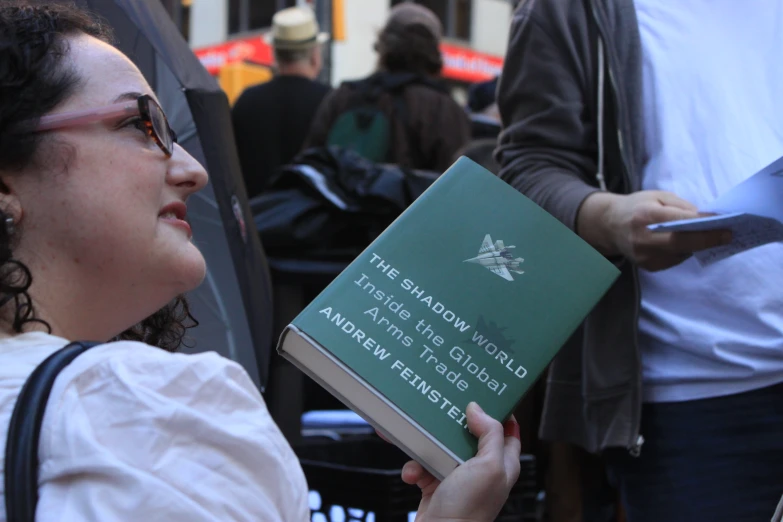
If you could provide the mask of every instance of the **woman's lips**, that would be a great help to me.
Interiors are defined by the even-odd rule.
[[[186,231],[188,238],[192,238],[192,230],[188,222],[184,220],[176,218],[175,216],[169,215],[163,215],[159,217],[163,221],[171,225],[176,227],[181,228]]]
[[[185,204],[181,202],[174,202],[165,206],[164,206],[159,215],[159,218],[165,222],[174,226],[181,228],[186,231],[188,238],[192,237],[192,230],[189,224],[186,220],[187,208]]]

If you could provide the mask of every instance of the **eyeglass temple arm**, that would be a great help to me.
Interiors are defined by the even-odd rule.
[[[123,102],[100,108],[75,111],[46,115],[41,118],[36,128],[37,131],[53,130],[67,126],[74,126],[83,124],[87,124],[111,118],[126,115],[139,114],[138,104],[134,101],[130,102]]]

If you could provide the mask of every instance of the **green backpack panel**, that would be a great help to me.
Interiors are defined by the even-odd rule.
[[[364,106],[348,110],[339,116],[331,128],[327,138],[327,145],[335,145],[352,149],[365,158],[376,163],[385,162],[389,156],[391,141],[391,123],[385,113],[380,109],[370,106]]]

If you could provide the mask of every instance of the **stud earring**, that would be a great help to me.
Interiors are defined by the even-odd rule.
[[[10,237],[12,236],[15,230],[15,224],[13,219],[10,215],[5,218],[5,224],[7,236]]]

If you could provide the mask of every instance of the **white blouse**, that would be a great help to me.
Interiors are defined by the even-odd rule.
[[[96,347],[76,358],[56,379],[45,415],[39,448],[40,459],[38,521],[188,521],[308,521],[307,484],[297,458],[268,413],[260,393],[240,366],[212,352],[194,355],[172,354],[141,343],[124,341]],[[69,341],[38,331],[0,340],[0,473],[3,468],[8,423],[21,386],[37,364]],[[2,479],[0,480],[0,522],[6,522]]]

